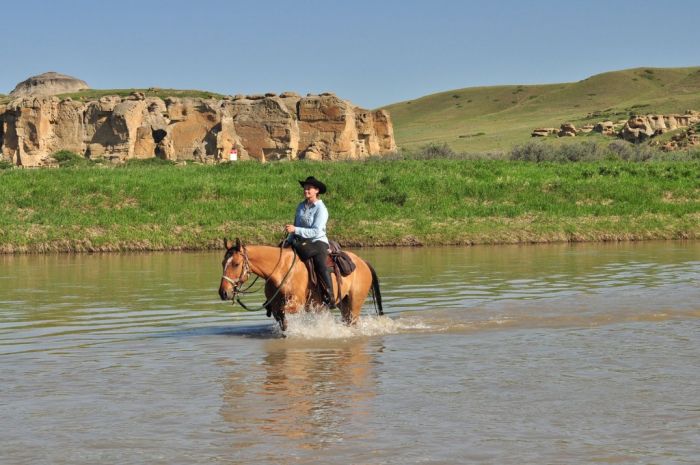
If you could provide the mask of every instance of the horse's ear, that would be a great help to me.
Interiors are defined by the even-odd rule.
[[[231,249],[233,246],[233,242],[226,238],[224,238],[224,245],[227,250]]]
[[[241,249],[242,244],[239,238],[236,238],[235,247],[236,250],[241,250]]]

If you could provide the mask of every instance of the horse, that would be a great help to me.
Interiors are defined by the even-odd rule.
[[[245,246],[239,239],[233,242],[224,238],[224,246],[226,250],[222,263],[223,271],[219,289],[219,297],[224,301],[236,299],[251,273],[264,279],[266,300],[262,308],[266,308],[268,317],[273,316],[284,332],[287,328],[286,314],[292,314],[309,307],[321,307],[322,298],[316,286],[312,283],[306,266],[296,255],[293,249],[260,245]],[[349,325],[355,325],[359,319],[362,306],[371,288],[375,299],[378,314],[382,315],[383,311],[378,277],[373,267],[366,261],[351,252],[346,252],[357,266],[351,274],[342,278],[339,293],[336,277],[332,272],[334,296],[344,322]]]

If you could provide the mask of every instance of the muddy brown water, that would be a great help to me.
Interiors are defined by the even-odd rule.
[[[5,464],[459,464],[585,464],[589,463],[700,464],[700,242],[653,242],[645,243],[359,250],[374,264],[381,278],[386,318],[367,316],[357,328],[345,328],[334,314],[308,315],[291,319],[288,337],[282,338],[271,321],[258,313],[235,313],[236,308],[217,299],[221,253],[192,253],[0,257],[0,463]],[[258,294],[247,299],[252,305],[263,302]]]

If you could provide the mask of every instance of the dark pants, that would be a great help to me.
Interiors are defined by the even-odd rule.
[[[293,246],[299,257],[304,261],[312,259],[316,274],[320,280],[324,283],[325,291],[325,303],[334,308],[334,299],[332,281],[326,262],[328,257],[328,244],[321,241],[312,242],[308,240],[302,240],[298,239],[294,241]]]

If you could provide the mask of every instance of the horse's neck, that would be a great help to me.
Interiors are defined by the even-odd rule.
[[[290,249],[284,249],[280,253],[280,248],[265,246],[251,246],[246,247],[251,269],[253,273],[265,279],[273,278],[282,272],[282,275],[287,272],[291,264],[291,260],[292,254]]]

